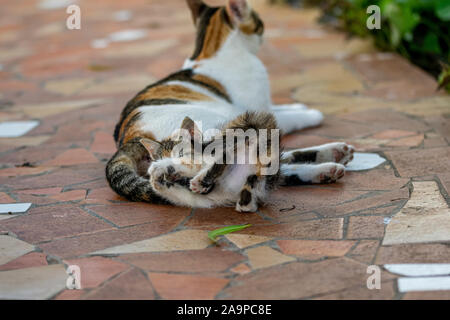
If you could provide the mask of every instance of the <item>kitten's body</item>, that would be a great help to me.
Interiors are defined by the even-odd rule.
[[[197,38],[195,51],[191,58],[186,60],[182,70],[144,89],[131,100],[123,111],[115,132],[115,137],[119,150],[108,163],[106,174],[111,187],[119,194],[135,201],[164,202],[195,207],[207,207],[228,205],[239,198],[240,191],[248,187],[247,177],[254,175],[255,168],[251,165],[227,165],[218,179],[213,191],[206,195],[198,194],[187,188],[176,184],[169,188],[162,188],[156,183],[171,164],[170,152],[174,145],[171,139],[173,133],[187,116],[200,125],[203,132],[213,128],[218,129],[247,111],[273,112],[279,128],[285,133],[320,124],[323,117],[319,111],[308,109],[300,104],[285,106],[272,106],[268,74],[263,64],[256,55],[261,42],[263,25],[257,14],[249,8],[246,0],[229,0],[226,7],[210,8],[200,0],[187,0],[197,27]],[[318,182],[325,181],[320,175],[326,175],[332,182],[340,177],[338,173],[343,172],[342,166],[336,163],[323,167],[308,168],[305,172],[306,179],[298,175],[304,168],[287,168],[285,163],[280,170],[298,178],[286,182]],[[191,178],[199,174],[202,168],[197,166],[178,166],[177,170],[181,175]],[[254,186],[262,198],[266,188],[262,181]],[[339,162],[336,156],[329,156],[328,161]],[[147,140],[147,151],[140,142],[143,139]],[[205,140],[212,138],[206,135]]]

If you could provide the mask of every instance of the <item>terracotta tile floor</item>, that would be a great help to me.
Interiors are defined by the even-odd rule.
[[[51,2],[4,0],[0,14],[0,121],[39,120],[39,125],[24,136],[13,138],[0,138],[0,203],[33,203],[26,213],[0,214],[0,298],[77,299],[237,299],[267,298],[364,299],[449,298],[450,289],[400,292],[397,280],[405,275],[391,273],[382,267],[386,264],[429,263],[436,265],[450,261],[450,174],[450,96],[436,92],[436,82],[428,75],[395,54],[378,52],[368,40],[352,39],[315,23],[319,11],[267,6],[264,1],[253,1],[266,23],[266,40],[260,56],[270,72],[274,101],[278,103],[301,102],[325,112],[326,118],[322,126],[287,136],[284,140],[287,147],[302,147],[334,141],[346,141],[362,152],[377,153],[388,160],[372,170],[350,172],[337,184],[280,189],[273,194],[269,205],[254,214],[239,214],[232,209],[198,210],[126,202],[109,189],[104,176],[105,163],[115,150],[112,133],[122,107],[142,87],[180,67],[193,48],[193,30],[190,14],[182,0],[118,0],[78,1],[82,11],[82,30],[67,30],[65,7],[48,10],[37,5]],[[223,238],[215,245],[208,240],[207,231],[223,225],[253,223],[252,227]],[[123,30],[144,30],[144,37],[127,42],[111,42],[97,49],[111,33]],[[81,290],[67,290],[65,269],[69,264],[80,267]],[[366,285],[369,265],[381,266],[381,289],[369,290]]]

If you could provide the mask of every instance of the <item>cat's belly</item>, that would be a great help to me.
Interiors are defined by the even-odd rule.
[[[188,116],[196,122],[202,132],[207,135],[207,130],[221,127],[226,122],[231,120],[246,110],[227,103],[207,102],[202,101],[188,104],[181,104],[154,106],[156,105],[138,107],[138,111],[142,113],[142,117],[138,122],[139,129],[145,132],[150,132],[159,141],[171,135],[175,130],[179,129],[184,118]]]

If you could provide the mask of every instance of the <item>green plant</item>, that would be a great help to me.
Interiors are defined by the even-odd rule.
[[[208,234],[209,239],[213,241],[214,242],[216,242],[218,236],[223,235],[225,235],[229,233],[239,231],[246,228],[251,226],[251,224],[247,224],[245,225],[237,225],[229,226],[211,231]]]
[[[450,58],[450,0],[296,0],[303,5],[316,5],[322,8],[323,14],[319,21],[331,24],[352,34],[363,37],[373,37],[375,45],[384,50],[398,52],[437,78],[441,86],[446,88],[450,92],[449,80],[450,75],[448,69],[442,66],[448,65]],[[369,5],[379,5],[381,13],[381,29],[368,29],[365,24],[369,16],[366,11]]]

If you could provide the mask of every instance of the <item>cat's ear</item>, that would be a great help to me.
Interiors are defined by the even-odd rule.
[[[192,119],[188,117],[185,117],[181,125],[181,129],[187,130],[192,139],[197,140],[202,136],[202,133],[198,127]]]
[[[247,0],[228,0],[228,2],[226,6],[226,9],[227,13],[233,22],[233,23],[238,25],[246,21],[250,18],[251,13],[251,9],[249,4],[248,4]]]
[[[195,25],[197,22],[197,20],[200,15],[207,6],[208,5],[204,4],[202,0],[186,0],[189,7],[191,11],[192,17]]]
[[[154,140],[145,138],[141,138],[140,142],[148,152],[150,156],[150,158],[154,161],[158,159],[159,159],[159,151],[162,145],[158,142]]]

